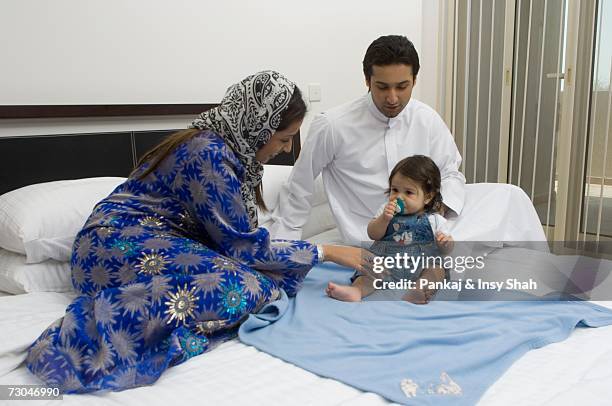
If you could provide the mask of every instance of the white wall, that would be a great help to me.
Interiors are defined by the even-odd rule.
[[[443,86],[439,69],[440,49],[439,44],[441,32],[438,28],[441,2],[448,0],[425,0],[422,5],[422,34],[420,47],[416,48],[418,49],[421,66],[421,70],[418,75],[417,86],[419,90],[418,98],[439,111],[442,106],[438,90]]]
[[[0,69],[0,104],[125,104],[148,103],[211,103],[220,101],[227,86],[258,70],[274,68],[296,82],[306,94],[309,83],[321,83],[322,102],[312,103],[303,133],[313,114],[357,97],[365,92],[361,63],[366,47],[381,34],[403,34],[412,40],[422,55],[422,68],[415,94],[418,99],[424,87],[428,87],[424,95],[435,94],[435,71],[430,53],[422,49],[423,37],[430,44],[437,22],[423,22],[423,0],[389,0],[378,3],[367,0],[340,1],[320,0],[301,1],[291,0],[248,1],[244,0],[108,0],[104,1],[62,0],[3,0],[0,4],[0,48],[3,54]],[[0,136],[127,129],[174,128],[183,123],[187,126],[190,117],[151,120],[145,117],[136,119],[56,120],[0,120]],[[428,95],[424,101],[435,103]]]

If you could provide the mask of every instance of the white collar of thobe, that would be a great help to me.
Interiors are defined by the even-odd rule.
[[[396,117],[390,118],[386,116],[378,109],[373,100],[371,92],[368,92],[365,97],[366,97],[368,109],[377,121],[381,122],[385,124],[390,128],[392,128],[401,121],[403,114],[407,112],[408,104],[404,108]]]

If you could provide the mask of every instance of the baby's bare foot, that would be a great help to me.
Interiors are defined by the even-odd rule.
[[[445,272],[444,269],[436,268],[428,268],[423,270],[419,278],[416,282],[418,288],[410,291],[404,296],[403,300],[418,304],[427,304],[436,293],[437,289],[430,288],[430,283],[440,282],[444,280],[445,276]],[[426,280],[425,286],[421,288],[421,280]]]
[[[416,288],[414,289],[410,289],[402,298],[402,300],[415,304],[426,304],[428,303],[428,299],[425,294],[425,291],[422,289]]]
[[[358,287],[346,285],[339,285],[329,281],[327,288],[325,290],[326,294],[331,297],[341,301],[354,302],[360,301],[362,298],[361,290]]]
[[[443,281],[445,277],[445,273],[444,269],[438,268],[427,268],[422,270],[422,272],[420,276],[420,279],[426,279],[430,282],[439,282]]]

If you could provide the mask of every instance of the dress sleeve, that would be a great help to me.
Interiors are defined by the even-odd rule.
[[[194,218],[195,222],[200,224],[207,234],[206,239],[217,252],[256,269],[265,270],[281,273],[295,269],[301,270],[308,269],[317,263],[317,247],[307,241],[271,240],[268,231],[263,227],[251,229],[247,212],[240,193],[241,181],[236,173],[242,171],[239,162],[231,157],[229,152],[222,147],[212,146],[190,158],[177,175],[183,178],[176,184],[175,192]]]

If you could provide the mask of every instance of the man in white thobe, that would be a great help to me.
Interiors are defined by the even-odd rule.
[[[445,207],[460,215],[464,201],[465,178],[459,171],[461,157],[449,130],[439,115],[431,107],[411,98],[419,68],[418,55],[412,43],[404,36],[385,36],[374,41],[367,50],[363,63],[368,93],[361,98],[335,108],[314,118],[307,138],[287,183],[282,189],[275,223],[271,228],[273,238],[300,239],[302,228],[309,215],[316,177],[321,173],[331,209],[344,242],[354,244],[370,240],[367,235],[367,224],[374,216],[376,211],[387,199],[385,192],[389,186],[389,174],[397,162],[408,156],[420,154],[431,157],[440,169],[442,180],[441,191]]]

